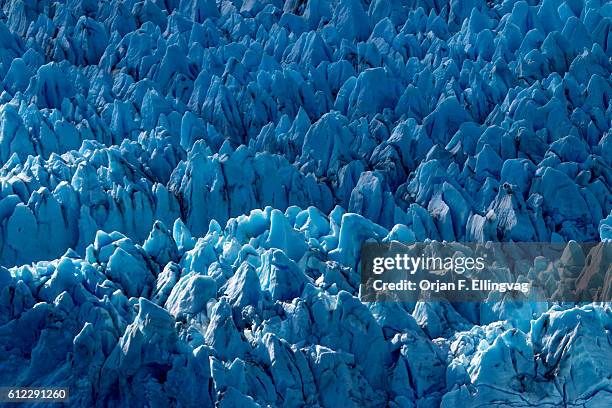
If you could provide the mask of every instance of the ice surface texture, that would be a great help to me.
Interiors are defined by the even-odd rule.
[[[481,406],[607,407],[612,405],[612,311],[608,305],[484,304],[362,304],[358,299],[358,252],[362,240],[536,241],[547,242],[612,240],[612,6],[604,0],[485,1],[315,0],[148,0],[51,2],[43,1],[0,1],[0,163],[0,385],[70,386],[71,406],[185,406],[255,407],[342,406],[442,407]]]

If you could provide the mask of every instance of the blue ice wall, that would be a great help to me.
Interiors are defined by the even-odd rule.
[[[499,301],[479,304],[364,304],[358,300],[360,243],[366,240],[526,241],[551,242],[612,240],[612,5],[602,0],[487,1],[311,0],[147,0],[51,2],[43,1],[0,1],[0,289],[0,385],[70,386],[70,406],[375,407],[543,406],[612,407],[612,311],[609,305],[533,304],[512,307]]]

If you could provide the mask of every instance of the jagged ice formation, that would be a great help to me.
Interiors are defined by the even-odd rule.
[[[608,304],[487,303],[360,303],[358,252],[363,240],[531,241],[551,242],[612,240],[612,5],[602,0],[487,1],[311,0],[147,0],[51,2],[43,1],[0,1],[0,356],[0,385],[70,386],[71,406],[356,406],[427,407],[489,406],[602,407],[612,406],[612,311]]]

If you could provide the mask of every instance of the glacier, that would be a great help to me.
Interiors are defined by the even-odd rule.
[[[609,303],[489,302],[363,303],[359,298],[361,244],[367,240],[411,242],[434,240],[469,242],[612,242],[612,4],[601,0],[406,0],[89,0],[0,1],[0,386],[69,387],[69,406],[370,407],[612,407],[612,309]]]

